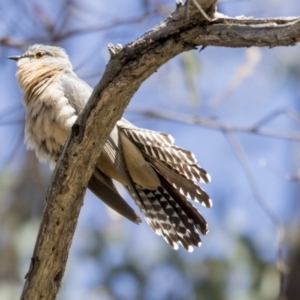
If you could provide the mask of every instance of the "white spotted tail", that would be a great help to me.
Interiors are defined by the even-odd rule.
[[[137,184],[127,187],[151,228],[159,235],[163,237],[172,248],[177,249],[180,243],[187,251],[193,251],[193,246],[199,247],[201,244],[200,233],[204,235],[208,234],[208,227],[207,223],[201,214],[192,204],[188,199],[196,201],[207,207],[212,207],[212,202],[208,195],[197,183],[206,183],[210,182],[210,177],[208,173],[198,165],[195,157],[191,152],[173,145],[174,139],[168,134],[147,130],[136,127],[129,123],[127,127],[124,118],[120,123],[118,127],[138,148],[142,153],[145,159],[153,168],[156,172],[160,180],[161,184],[157,189],[153,190],[146,189]]]

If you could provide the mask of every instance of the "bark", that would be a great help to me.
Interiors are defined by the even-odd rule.
[[[210,45],[236,47],[293,45],[300,40],[300,18],[260,20],[248,19],[220,18],[212,22],[206,21],[192,4],[188,20],[186,16],[185,7],[179,3],[175,11],[164,21],[138,39],[121,49],[109,46],[112,56],[107,66],[103,77],[95,89],[86,107],[73,127],[52,177],[46,199],[46,204],[33,255],[21,298],[30,300],[43,299],[55,299],[60,287],[66,264],[69,251],[86,188],[101,149],[117,120],[121,118],[124,110],[132,97],[142,83],[162,65],[180,53],[194,49],[199,45]],[[215,10],[216,0],[201,0],[199,2],[208,15],[212,16]]]

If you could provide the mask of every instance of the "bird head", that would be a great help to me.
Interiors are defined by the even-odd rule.
[[[47,66],[55,68],[59,68],[67,70],[72,70],[72,66],[69,60],[68,56],[63,48],[38,44],[29,47],[22,55],[18,56],[11,56],[7,58],[17,61],[18,68],[26,68],[34,66],[36,67],[43,66]]]
[[[11,56],[7,58],[17,61],[18,69],[16,75],[21,87],[25,93],[33,94],[33,92],[38,95],[40,91],[39,88],[37,91],[36,87],[43,83],[41,88],[44,88],[59,76],[64,73],[72,72],[72,65],[64,49],[59,47],[37,44],[27,48],[29,49],[19,56]]]

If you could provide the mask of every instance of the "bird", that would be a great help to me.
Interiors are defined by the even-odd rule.
[[[194,153],[175,145],[173,137],[168,134],[137,127],[122,117],[114,127],[97,161],[91,178],[88,187],[95,195],[114,210],[132,222],[139,224],[142,220],[119,193],[113,180],[122,184],[129,193],[143,215],[146,221],[156,234],[163,237],[170,246],[176,250],[181,246],[190,252],[201,245],[201,235],[208,234],[208,224],[202,215],[191,201],[199,202],[206,207],[212,207],[212,201],[209,196],[198,183],[210,183],[211,177],[203,168],[198,165]],[[66,51],[62,47],[38,44],[30,46],[22,55],[7,57],[17,62],[17,69],[16,76],[23,93],[23,102],[26,111],[24,135],[27,148],[34,151],[39,161],[49,163],[50,167],[54,168],[69,133],[79,114],[84,108],[93,90],[87,83],[79,78],[75,73]]]

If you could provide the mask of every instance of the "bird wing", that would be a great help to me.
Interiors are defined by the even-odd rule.
[[[113,176],[107,177],[111,174],[104,174],[97,166],[89,182],[88,187],[91,191],[105,203],[113,209],[131,221],[138,224],[142,221],[135,212],[121,196],[118,192],[113,182],[110,177],[114,178]],[[76,112],[80,113],[83,109],[92,92],[92,88],[79,78],[73,73],[65,73],[60,78],[60,82],[65,96],[69,101],[71,106],[75,108]],[[116,133],[112,133],[106,143],[102,152],[101,157],[118,165],[118,169],[122,170],[123,166],[120,159],[120,155],[118,152]],[[126,178],[126,173],[122,174],[122,178]]]
[[[89,182],[88,187],[93,193],[114,210],[131,221],[137,224],[142,223],[140,218],[121,196],[118,192],[112,181],[112,179],[105,175],[100,170],[96,168]]]
[[[174,145],[174,139],[167,134],[139,128],[122,118],[117,123],[109,137],[97,162],[95,171],[89,183],[89,188],[108,205],[125,217],[136,223],[140,222],[139,218],[118,193],[111,179],[116,179],[125,186],[144,215],[147,222],[154,231],[165,239],[172,248],[177,249],[179,244],[189,251],[193,251],[193,246],[200,246],[201,242],[200,235],[208,233],[208,225],[199,211],[191,204],[187,198],[198,201],[209,208],[212,204],[210,198],[203,189],[198,186],[195,182],[209,182],[210,178],[206,171],[197,165],[195,157],[191,152]],[[91,93],[91,89],[84,84],[78,84],[78,79],[72,84],[68,83],[67,91],[70,101],[79,91],[86,102]],[[78,107],[80,111],[83,109]]]
[[[153,131],[139,128],[133,125],[124,118],[117,122],[118,133],[121,138],[119,140],[119,148],[124,157],[125,167],[130,179],[130,185],[126,185],[128,190],[144,215],[148,224],[157,234],[162,236],[169,244],[172,248],[177,249],[179,244],[189,251],[193,251],[193,246],[200,246],[201,242],[200,233],[205,235],[208,231],[208,226],[205,220],[199,211],[189,202],[187,198],[198,201],[209,208],[212,204],[210,198],[195,182],[199,181],[208,182],[210,178],[206,171],[197,165],[195,157],[191,152],[174,145],[174,139],[168,134]],[[147,176],[142,175],[138,179],[130,164],[143,166],[144,162],[149,166],[140,174],[147,172]],[[154,172],[155,176],[151,180],[160,183],[150,189],[144,180]],[[133,155],[138,162],[125,157],[131,154],[138,150],[140,155]],[[124,142],[123,134],[131,143]],[[145,170],[151,168],[151,173]]]
[[[197,184],[194,182],[199,182],[206,183],[210,182],[210,176],[205,170],[198,165],[194,154],[189,151],[174,145],[174,139],[169,135],[165,133],[157,132],[136,127],[126,120],[122,119],[117,124],[120,129],[136,146],[145,159],[152,167],[169,181],[173,186],[175,188],[179,190],[181,194],[189,198],[198,202],[207,207],[212,207],[212,201],[205,191]]]
[[[80,79],[79,79],[75,73],[72,73],[68,73],[61,74],[59,78],[61,88],[62,87],[64,95],[69,101],[71,106],[75,109],[78,114],[83,110],[89,98],[92,93],[92,89],[87,83]]]

